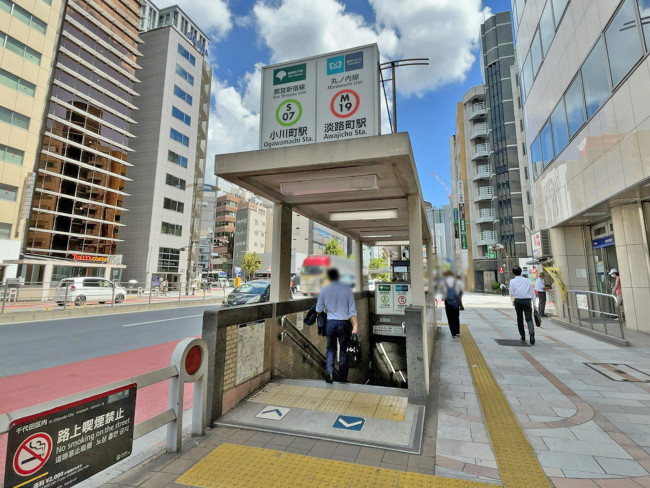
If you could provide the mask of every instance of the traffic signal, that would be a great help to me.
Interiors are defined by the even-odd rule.
[[[499,269],[500,274],[503,274],[504,273],[504,269],[505,268],[501,267]]]

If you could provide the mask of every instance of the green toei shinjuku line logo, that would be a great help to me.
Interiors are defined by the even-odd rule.
[[[283,67],[275,69],[273,73],[273,85],[278,85],[301,81],[306,79],[306,64],[303,63],[298,65]]]

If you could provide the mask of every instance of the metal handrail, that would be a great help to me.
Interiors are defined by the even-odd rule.
[[[577,311],[578,325],[583,329],[581,311],[587,312],[589,314],[600,314],[603,322],[604,331],[606,335],[611,335],[608,330],[606,317],[610,317],[618,321],[621,340],[624,339],[624,332],[623,317],[621,312],[621,308],[615,296],[610,294],[585,290],[566,290],[567,296],[567,309],[569,321],[572,322],[571,311],[572,309]],[[600,304],[600,300],[594,300],[593,297],[603,297],[607,300],[612,300],[615,313],[608,312],[603,310],[596,309],[594,302]],[[587,300],[587,309],[578,307],[577,294],[586,295],[593,298]],[[570,297],[574,297],[575,306],[572,308]],[[589,321],[590,329],[594,331],[593,322]]]
[[[326,371],[326,363],[327,359],[325,355],[298,329],[296,325],[291,322],[286,316],[281,316],[281,326],[285,328],[287,323],[291,331],[299,336],[304,342],[304,344],[300,344],[297,339],[290,334],[285,334],[307,354],[309,359],[316,359],[321,368]],[[334,373],[338,375],[338,368],[334,367]]]

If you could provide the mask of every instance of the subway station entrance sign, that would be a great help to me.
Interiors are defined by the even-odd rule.
[[[380,131],[379,75],[379,53],[376,43],[352,49],[265,67],[262,73],[260,148],[264,149],[378,135]]]
[[[16,420],[11,423],[8,433],[4,483],[5,488],[69,488],[130,455],[132,447],[136,393],[138,385],[132,384],[44,412]]]

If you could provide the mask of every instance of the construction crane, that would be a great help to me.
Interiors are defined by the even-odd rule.
[[[431,173],[445,190],[446,190],[448,194],[448,198],[451,198],[452,194],[452,192],[442,179],[433,171],[431,171]]]

